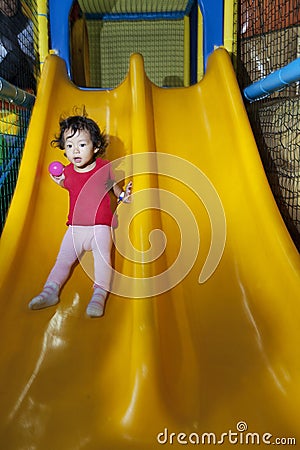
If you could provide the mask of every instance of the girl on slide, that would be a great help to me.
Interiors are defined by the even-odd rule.
[[[109,161],[98,157],[104,154],[106,146],[106,139],[96,122],[86,116],[71,116],[60,121],[60,132],[58,137],[51,142],[64,151],[69,162],[61,175],[50,175],[52,180],[69,191],[69,211],[67,224],[68,228],[63,239],[55,264],[50,273],[41,293],[32,299],[29,304],[29,308],[34,310],[48,307],[58,303],[60,290],[68,278],[72,267],[76,261],[80,259],[85,251],[92,251],[94,260],[94,288],[92,296],[86,310],[87,315],[91,317],[99,317],[103,315],[107,294],[109,290],[112,272],[111,263],[111,252],[112,244],[111,229],[113,218],[113,213],[110,203],[109,190],[111,189],[118,200],[127,203],[131,201],[132,181],[127,184],[125,191],[115,182]]]

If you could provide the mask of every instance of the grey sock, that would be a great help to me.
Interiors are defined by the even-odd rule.
[[[107,295],[107,291],[106,291],[100,287],[95,287],[93,295],[87,307],[86,312],[88,316],[93,317],[100,317],[103,315],[104,311],[105,303]]]
[[[57,304],[59,301],[59,285],[53,282],[48,282],[50,283],[46,283],[44,287],[42,292],[37,296],[32,299],[28,305],[29,308],[34,310],[38,309],[42,309]]]

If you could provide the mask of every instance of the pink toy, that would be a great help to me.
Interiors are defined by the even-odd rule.
[[[61,176],[64,170],[64,165],[61,163],[57,161],[53,161],[49,166],[48,169],[51,175],[56,176]]]

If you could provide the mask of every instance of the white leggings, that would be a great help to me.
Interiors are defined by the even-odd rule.
[[[49,275],[47,282],[54,282],[61,287],[66,281],[75,262],[80,260],[83,255],[87,251],[92,251],[94,260],[94,287],[98,286],[107,291],[109,291],[112,272],[111,263],[111,249],[112,245],[111,228],[105,225],[97,225],[93,226],[69,226],[64,237],[57,257],[56,262]]]

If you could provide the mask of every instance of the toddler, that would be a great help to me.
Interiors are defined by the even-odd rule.
[[[62,175],[58,176],[50,175],[53,181],[69,191],[69,211],[67,224],[68,228],[63,239],[55,264],[50,273],[41,293],[30,301],[29,309],[39,309],[48,307],[58,303],[60,290],[66,281],[75,262],[80,259],[85,251],[92,251],[94,260],[94,291],[86,310],[87,315],[91,317],[99,317],[103,315],[107,293],[110,287],[111,275],[111,250],[112,244],[111,229],[113,218],[113,212],[110,204],[109,187],[113,192],[120,202],[130,202],[132,182],[128,183],[124,192],[114,180],[109,161],[97,157],[104,154],[106,146],[106,139],[96,122],[84,115],[74,115],[60,121],[60,132],[58,137],[52,141],[52,144],[65,151],[65,155],[70,163],[65,167]]]

